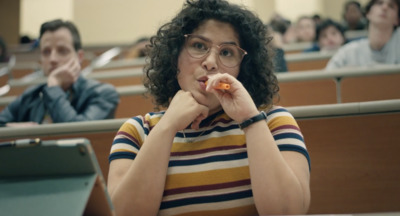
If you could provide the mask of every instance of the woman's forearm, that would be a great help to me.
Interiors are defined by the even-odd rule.
[[[297,153],[290,152],[288,153],[281,153],[277,147],[274,139],[265,121],[254,123],[254,124],[245,129],[248,153],[250,174],[252,185],[253,195],[257,209],[260,215],[271,214],[303,214],[307,212],[309,202],[308,171],[303,169],[304,163],[308,166],[307,162],[303,156]],[[301,160],[302,166],[292,166]],[[283,154],[287,154],[284,158]]]
[[[111,198],[115,207],[117,215],[156,215],[159,209],[165,184],[167,174],[169,158],[172,144],[175,134],[166,124],[166,128],[161,124],[157,124],[152,130],[136,157],[127,170],[120,182],[115,188],[111,195]]]

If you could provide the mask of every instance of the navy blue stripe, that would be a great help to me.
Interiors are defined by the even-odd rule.
[[[133,159],[131,160],[135,159],[136,155],[135,153],[129,152],[115,152],[111,154],[110,153],[108,160],[109,158],[109,164],[112,160],[119,159]]]
[[[220,155],[207,157],[198,159],[182,160],[174,160],[169,162],[169,167],[180,166],[185,166],[201,164],[209,163],[214,162],[223,161],[227,161],[243,159],[247,158],[247,152],[244,152],[240,153],[224,155]]]
[[[185,131],[185,136],[188,138],[197,138],[200,134],[203,136],[207,135],[213,132],[224,132],[229,131],[233,129],[237,129],[239,128],[238,124],[234,124],[226,127],[217,126],[208,130],[203,133],[203,131],[199,131],[189,132]],[[183,133],[177,133],[177,137],[183,137]]]
[[[282,112],[288,112],[288,110],[284,108],[280,108],[273,110],[267,113],[267,115],[271,115],[275,113]]]
[[[285,139],[288,138],[292,138],[300,140],[304,142],[304,140],[302,136],[297,133],[286,133],[282,134],[278,134],[273,136],[275,140]]]
[[[306,158],[308,162],[309,166],[309,170],[311,170],[311,162],[309,154],[307,150],[302,147],[297,145],[287,144],[280,144],[282,145],[278,145],[279,150],[282,151],[295,151],[300,153],[304,155]]]
[[[139,147],[135,144],[137,143],[132,142],[130,139],[124,138],[118,138],[114,140],[112,144],[113,145],[119,143],[129,144],[130,145],[136,147],[134,148],[138,148]]]
[[[160,210],[165,209],[194,204],[208,203],[212,203],[226,201],[241,199],[251,197],[253,196],[251,190],[248,190],[239,192],[232,193],[219,195],[188,198],[176,200],[162,202],[160,206]]]

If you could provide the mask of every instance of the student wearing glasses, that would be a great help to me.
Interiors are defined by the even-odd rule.
[[[284,108],[273,105],[273,100],[278,91],[278,83],[273,71],[270,43],[266,29],[261,20],[249,11],[223,0],[188,0],[182,10],[168,23],[162,26],[151,40],[149,55],[150,61],[145,68],[146,74],[145,85],[158,106],[166,108],[165,110],[131,118],[122,125],[113,142],[109,158],[110,162],[108,181],[108,188],[117,215],[256,215],[279,214],[306,214],[310,201],[310,159],[300,130],[293,116]]]

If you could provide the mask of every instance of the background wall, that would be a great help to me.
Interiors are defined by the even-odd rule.
[[[184,0],[103,0],[19,0],[21,13],[20,18],[20,34],[27,34],[32,37],[37,38],[40,24],[51,19],[60,18],[73,21],[78,27],[81,33],[84,45],[107,44],[124,44],[132,42],[140,37],[154,34],[158,27],[175,15],[182,7]],[[324,17],[329,17],[340,21],[344,3],[348,0],[236,0],[228,0],[234,3],[242,4],[255,12],[264,22],[268,22],[271,17],[277,12],[293,21],[302,15],[309,15],[318,14]],[[369,0],[359,0],[363,5]],[[0,2],[5,1],[15,1],[13,0],[0,0]],[[0,27],[0,36],[3,31]]]
[[[73,20],[73,0],[20,0],[21,4],[20,9],[20,35],[28,35],[35,38],[39,36],[39,32],[40,26],[43,22],[57,18],[61,18],[67,20]]]
[[[19,1],[11,0],[0,0],[0,37],[2,37],[6,44],[15,44],[19,42],[18,37],[15,37],[19,34],[20,24],[19,26],[20,16],[19,10],[20,8],[20,3]]]

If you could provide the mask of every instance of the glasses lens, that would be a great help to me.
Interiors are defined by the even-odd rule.
[[[233,67],[239,65],[242,59],[243,54],[240,49],[237,46],[233,45],[228,44],[220,46],[219,55],[219,56],[221,63],[228,67]]]
[[[245,53],[237,46],[232,44],[225,44],[218,46],[218,56],[221,63],[227,67],[234,67],[240,64]],[[186,35],[186,42],[185,47],[191,57],[196,58],[201,58],[208,54],[212,46],[212,43],[194,35]]]
[[[188,36],[186,44],[186,48],[190,56],[191,56],[195,58],[201,58],[207,54],[210,48],[209,48],[210,46],[209,42],[205,41],[205,40],[195,36]]]

